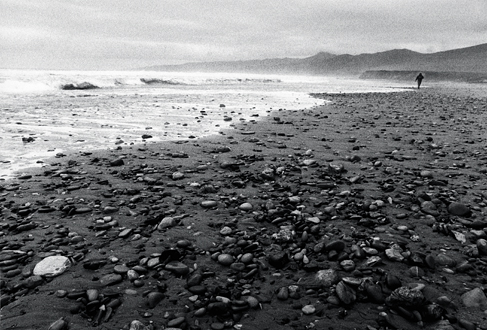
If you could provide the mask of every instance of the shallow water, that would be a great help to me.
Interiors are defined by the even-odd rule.
[[[307,93],[328,92],[376,92],[401,90],[405,86],[393,83],[322,77],[236,74],[138,72],[102,72],[14,71],[0,70],[0,174],[0,178],[8,178],[13,172],[23,168],[42,165],[42,160],[60,153],[107,148],[115,148],[119,145],[142,143],[144,134],[152,135],[145,141],[149,143],[167,140],[195,138],[213,134],[240,121],[256,120],[273,110],[282,109],[292,110],[309,108],[320,105],[326,101],[311,98]],[[62,90],[60,86],[75,85],[86,82],[101,88],[86,90]],[[152,81],[159,79],[157,84],[147,84],[141,80]]]

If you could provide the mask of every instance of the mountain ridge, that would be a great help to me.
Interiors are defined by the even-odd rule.
[[[325,52],[320,52],[312,56],[304,58],[277,58],[231,61],[195,62],[176,65],[158,65],[141,68],[142,70],[165,71],[188,71],[221,72],[267,73],[286,74],[339,75],[359,75],[366,71],[390,70],[458,72],[466,72],[487,73],[487,43],[478,45],[432,53],[421,53],[406,49],[395,49],[373,53],[364,53],[356,55],[346,54],[337,55]]]

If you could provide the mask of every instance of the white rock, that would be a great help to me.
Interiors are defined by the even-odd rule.
[[[37,263],[33,271],[33,274],[36,275],[52,277],[57,276],[63,273],[71,266],[71,262],[67,257],[61,256],[50,256],[45,258],[41,262]]]

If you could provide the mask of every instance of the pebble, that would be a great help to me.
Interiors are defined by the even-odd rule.
[[[172,261],[165,265],[165,269],[171,271],[174,275],[179,276],[185,276],[190,273],[190,267],[181,262],[176,261]]]
[[[200,205],[204,208],[212,208],[217,206],[217,202],[215,201],[202,201]]]
[[[220,254],[218,257],[218,262],[223,265],[225,266],[229,266],[234,262],[234,258],[232,255],[228,254]]]
[[[465,293],[461,296],[462,302],[464,306],[469,307],[478,308],[482,310],[486,310],[487,308],[487,298],[484,292],[481,288],[477,287]]]
[[[165,296],[163,293],[159,292],[149,292],[147,296],[147,302],[150,309],[152,309],[156,307],[165,297]]]
[[[100,283],[105,286],[109,286],[117,284],[123,281],[123,279],[122,275],[118,274],[106,274],[108,275],[104,275],[100,280]]]
[[[191,164],[174,158],[189,158],[186,147],[206,149],[205,140],[178,143],[178,151],[141,145],[107,151],[112,155],[100,159],[110,166],[126,166],[107,170],[93,157],[94,173],[78,171],[75,163],[85,161],[80,158],[69,162],[65,168],[61,163],[52,166],[61,170],[46,169],[47,182],[42,176],[22,176],[22,184],[0,185],[1,211],[0,236],[1,305],[17,303],[43,290],[32,290],[53,281],[35,273],[34,261],[61,253],[81,264],[70,267],[77,290],[62,281],[63,289],[51,289],[54,296],[66,299],[74,328],[85,316],[96,328],[104,317],[119,323],[126,315],[117,315],[116,304],[135,304],[134,315],[147,318],[147,322],[133,321],[124,329],[151,330],[155,327],[190,329],[237,329],[255,321],[263,308],[277,327],[307,328],[305,315],[325,316],[315,311],[322,308],[316,302],[327,302],[325,314],[333,328],[335,321],[354,322],[351,311],[364,303],[377,305],[362,310],[366,328],[440,328],[432,321],[443,318],[445,329],[452,329],[447,319],[459,327],[475,330],[477,321],[455,318],[456,309],[473,308],[481,315],[487,308],[487,302],[482,285],[487,253],[487,226],[482,217],[487,200],[473,172],[483,173],[485,169],[474,167],[477,153],[468,162],[452,164],[444,157],[450,153],[460,160],[467,156],[465,144],[444,145],[445,154],[418,139],[424,133],[418,127],[414,141],[399,146],[399,137],[391,138],[390,125],[400,135],[401,121],[418,123],[414,117],[403,119],[399,111],[392,108],[380,114],[391,121],[382,128],[371,126],[371,140],[350,139],[354,151],[372,148],[376,138],[392,144],[390,149],[371,155],[343,155],[341,149],[328,154],[324,149],[335,148],[330,135],[313,137],[323,142],[310,147],[295,144],[294,136],[307,134],[307,122],[287,122],[284,113],[270,128],[265,137],[256,131],[239,142],[226,132],[228,140],[235,148],[209,146],[211,157]],[[411,166],[409,152],[417,148],[438,160]],[[355,130],[382,111],[376,107],[366,108]],[[42,193],[30,192],[28,187],[40,181],[53,197],[42,199]],[[323,124],[319,109],[306,112],[314,122]],[[272,149],[288,148],[290,155],[274,157]],[[127,148],[137,149],[140,154],[133,158]],[[461,172],[464,166],[471,168],[472,175]],[[372,319],[379,313],[380,324],[375,325]],[[105,258],[109,253],[119,253],[118,258]],[[214,236],[206,236],[208,228],[217,232]],[[454,201],[460,197],[472,205]],[[464,180],[459,184],[453,179],[457,176]],[[130,248],[136,251],[130,256],[126,253]],[[178,181],[190,176],[191,182]],[[428,98],[421,97],[421,102],[430,102]],[[39,215],[53,217],[40,220]]]
[[[335,290],[338,297],[342,303],[346,305],[350,305],[355,302],[357,297],[356,294],[355,290],[346,284],[342,281],[340,281],[337,285]]]
[[[462,203],[456,202],[452,202],[448,207],[448,212],[453,215],[461,216],[465,216],[469,215],[471,211],[470,210],[468,206]]]
[[[315,313],[316,309],[314,305],[306,305],[304,306],[303,306],[301,310],[302,310],[303,314],[307,315],[311,315],[311,314]]]
[[[316,274],[314,278],[316,282],[317,283],[322,286],[326,288],[328,288],[337,283],[338,283],[339,279],[338,273],[333,269],[327,269],[323,270],[319,270]]]
[[[487,240],[482,238],[476,241],[476,245],[479,253],[482,255],[487,255]]]
[[[45,258],[34,266],[33,274],[43,276],[52,277],[60,275],[66,271],[71,265],[70,261],[67,257],[61,256],[50,256]]]

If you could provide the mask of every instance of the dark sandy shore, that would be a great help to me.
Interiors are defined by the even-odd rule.
[[[304,329],[487,329],[487,299],[483,290],[487,282],[487,134],[487,98],[483,89],[430,88],[397,93],[316,95],[333,101],[328,106],[302,111],[276,111],[264,120],[242,123],[214,138],[132,146],[74,154],[47,161],[51,165],[10,181],[0,182],[0,249],[1,329],[47,329],[57,320],[51,329]],[[34,268],[44,257],[66,256],[71,266],[56,277],[33,274]]]

